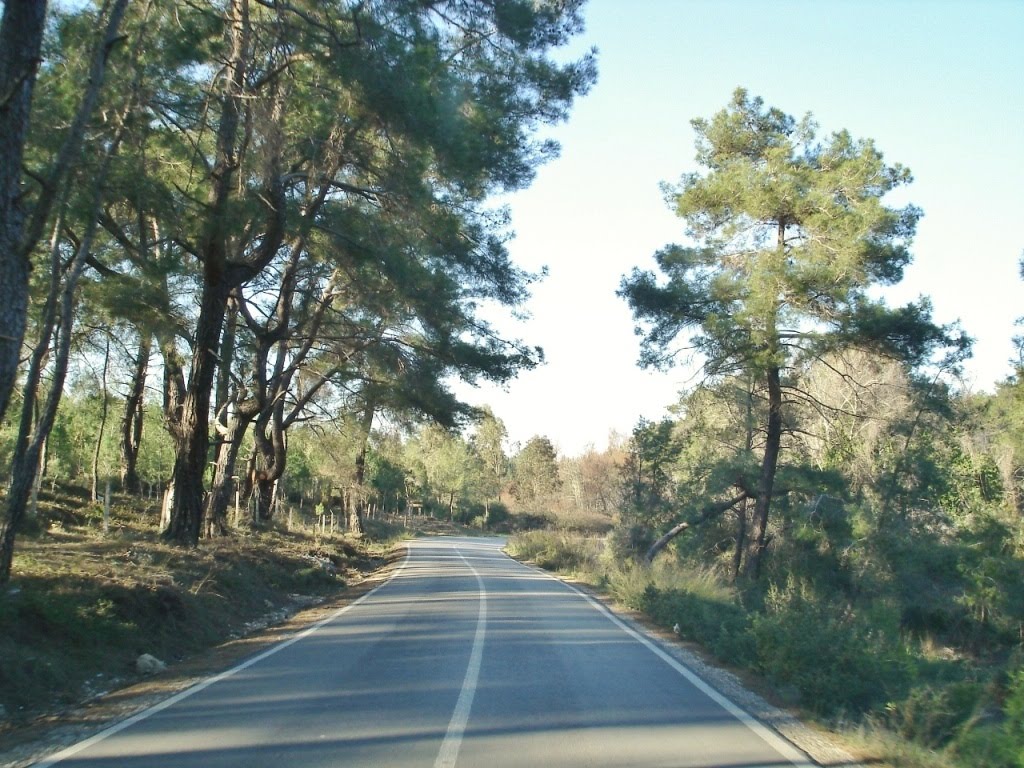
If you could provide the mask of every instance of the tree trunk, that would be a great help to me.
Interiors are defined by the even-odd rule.
[[[360,420],[360,441],[355,461],[355,470],[354,479],[357,496],[354,507],[354,513],[350,517],[350,527],[360,534],[364,532],[364,518],[363,501],[368,495],[363,492],[365,483],[365,468],[369,442],[376,407],[376,403],[373,397],[368,396],[364,406],[362,416]]]
[[[349,532],[359,535],[365,534],[365,520],[363,507],[353,488],[344,492],[344,496],[347,501],[346,505],[347,513],[347,527]]]
[[[748,534],[750,515],[751,501],[748,497],[736,508],[737,516],[737,532],[732,567],[732,577],[734,582],[738,580],[742,572],[743,560],[748,544]],[[752,376],[747,382],[746,390],[745,417],[745,450],[748,455],[752,453],[754,445],[755,430],[754,413],[754,400],[756,381]]]
[[[43,0],[26,0],[22,2],[6,2],[0,24],[0,276],[0,394],[0,420],[5,415],[16,377],[26,323],[28,300],[30,257],[47,226],[54,206],[66,192],[66,180],[77,163],[86,129],[97,104],[104,80],[110,52],[119,39],[117,34],[129,0],[117,0],[110,6],[102,34],[93,50],[88,79],[80,102],[62,143],[45,177],[38,176],[40,187],[29,217],[22,205],[25,191],[21,188],[24,147],[46,16],[47,2]],[[119,136],[109,146],[121,143]]]
[[[0,374],[0,421],[4,417],[16,379],[26,324],[29,288],[29,259],[22,247],[25,212],[22,205],[23,193],[21,186],[24,149],[47,9],[45,0],[31,2],[5,2],[0,26],[0,276]]]
[[[747,494],[744,492],[729,500],[710,504],[694,519],[677,524],[657,540],[648,550],[645,556],[645,560],[648,565],[652,563],[654,559],[669,542],[683,532],[691,527],[702,523],[723,513],[730,508],[743,501],[747,498]]]
[[[229,203],[235,189],[235,178],[238,171],[238,139],[240,127],[240,101],[244,94],[249,43],[248,8],[245,0],[233,0],[230,5],[229,49],[223,90],[219,98],[220,114],[217,128],[215,161],[211,174],[213,182],[208,201],[200,246],[203,275],[200,309],[194,340],[191,368],[186,386],[178,403],[173,403],[176,412],[168,425],[176,448],[172,479],[176,487],[165,537],[185,546],[196,546],[202,529],[204,477],[209,447],[209,410],[218,360],[218,354],[228,298],[234,287],[242,282],[244,276],[228,269]]]
[[[169,539],[186,546],[196,546],[202,530],[204,506],[203,501],[204,478],[208,459],[209,439],[209,413],[212,389],[217,368],[219,342],[230,287],[225,284],[222,271],[217,268],[221,261],[213,257],[205,265],[201,308],[196,331],[195,344],[187,386],[176,419],[169,425],[176,450],[172,478],[175,489],[169,524],[164,534]]]
[[[227,427],[229,418],[227,411],[231,397],[231,376],[234,364],[238,318],[238,301],[235,295],[231,295],[228,302],[223,335],[220,347],[220,357],[221,363],[218,369],[215,405],[216,420],[218,424],[218,429],[223,429]]]
[[[232,478],[236,475],[237,459],[244,435],[259,410],[259,402],[251,398],[234,404],[227,416],[227,426],[221,431],[222,441],[219,447],[215,472],[205,511],[207,536],[225,535],[229,532],[228,517],[228,508],[231,500]]]
[[[159,528],[161,533],[165,532],[170,525],[171,511],[174,503],[175,489],[172,479],[167,485],[163,493],[161,507],[161,514]]]
[[[141,485],[137,470],[138,457],[141,444],[143,422],[145,385],[152,342],[148,332],[140,331],[139,348],[130,389],[126,398],[121,427],[121,449],[120,476],[122,488],[125,492],[136,494],[141,492]]]
[[[270,477],[265,472],[259,471],[256,476],[253,493],[256,498],[258,511],[254,521],[260,527],[267,525],[272,521],[274,514],[274,488],[276,480]]]
[[[16,535],[24,518],[38,469],[43,446],[53,426],[68,368],[77,287],[93,245],[97,224],[97,215],[102,205],[105,182],[112,158],[117,154],[124,135],[125,117],[134,99],[129,96],[116,123],[117,127],[106,147],[98,173],[94,179],[87,227],[69,263],[62,265],[61,246],[64,197],[60,206],[51,241],[50,284],[42,315],[40,339],[32,354],[26,378],[19,431],[11,464],[11,480],[5,504],[5,514],[0,523],[0,586],[10,579]],[[120,0],[114,6],[93,64],[93,81],[86,95],[97,96],[105,61],[128,0]],[[36,406],[44,359],[56,330],[56,341],[49,393],[33,429],[33,413]],[[7,11],[12,3],[5,4],[5,21]]]
[[[228,300],[226,318],[222,340],[216,390],[215,427],[219,436],[216,452],[216,464],[210,492],[206,499],[204,536],[227,535],[229,531],[228,514],[232,483],[242,438],[259,409],[259,403],[254,398],[244,399],[243,393],[236,391],[232,395],[230,386],[234,357],[238,312],[238,302],[233,294]]]
[[[258,469],[253,478],[254,482],[253,493],[259,498],[261,514],[257,522],[262,525],[271,521],[276,511],[274,507],[274,485],[283,476],[287,463],[287,440],[284,421],[284,390],[275,387],[270,390],[270,397],[263,399],[264,408],[257,418],[254,433],[256,452],[258,460]],[[272,401],[268,410],[266,406],[268,398]],[[278,384],[283,383],[278,379]]]
[[[0,525],[0,586],[10,579],[16,535],[24,518],[38,468],[43,445],[52,428],[60,400],[68,366],[73,322],[73,314],[77,285],[85,265],[85,258],[91,249],[96,226],[93,219],[69,266],[62,285],[59,279],[57,265],[53,266],[51,285],[45,308],[40,339],[32,355],[24,389],[25,393],[19,430],[11,465],[11,480],[6,500],[6,513]],[[55,327],[57,339],[49,392],[37,419],[33,419],[42,373],[42,365]],[[59,216],[54,232],[51,254],[56,263],[60,259],[59,234],[61,228]],[[103,181],[108,164],[104,164],[93,202],[98,211]],[[59,319],[57,314],[59,297]]]
[[[767,373],[769,408],[764,455],[758,484],[754,514],[753,547],[747,565],[747,573],[756,579],[760,574],[763,556],[766,545],[771,503],[783,429],[782,406],[782,392],[780,371],[778,367],[771,367]]]
[[[739,577],[741,572],[743,557],[747,544],[747,531],[749,516],[749,499],[745,499],[736,509],[737,515],[737,531],[732,566],[732,576],[734,583]]]
[[[101,378],[101,414],[98,432],[93,453],[91,472],[91,501],[94,503],[98,501],[99,473],[99,463],[109,410],[109,403],[107,382],[110,354],[110,339],[108,334],[106,339],[104,360]]]

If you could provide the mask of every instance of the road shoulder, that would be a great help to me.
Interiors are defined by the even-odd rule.
[[[99,696],[59,714],[42,717],[23,728],[9,731],[0,736],[0,768],[26,768],[54,753],[88,738],[113,725],[146,710],[162,701],[281,643],[327,618],[387,581],[404,558],[404,545],[393,552],[386,564],[363,580],[314,605],[298,607],[285,619],[209,650],[172,667],[165,672]]]
[[[771,703],[758,693],[750,689],[737,674],[714,664],[701,654],[696,646],[682,641],[675,635],[649,621],[643,614],[616,603],[590,585],[541,568],[528,562],[524,564],[577,590],[598,603],[630,629],[646,638],[724,697],[805,753],[822,768],[864,768],[863,764],[836,742],[831,735],[802,721],[794,714]]]

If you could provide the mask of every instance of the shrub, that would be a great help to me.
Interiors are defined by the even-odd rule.
[[[530,531],[517,534],[509,540],[507,548],[514,557],[530,560],[539,566],[548,570],[573,573],[584,571],[592,572],[596,570],[601,549],[601,543],[576,535],[562,532],[542,531]]]
[[[678,625],[680,637],[702,644],[719,659],[730,664],[744,664],[753,659],[755,650],[750,631],[751,625],[749,617],[741,606],[736,603],[710,599],[693,592],[682,589],[662,589],[652,584],[646,588],[638,606],[660,625],[670,627]]]
[[[511,529],[518,532],[545,531],[549,529],[553,523],[553,518],[545,513],[524,511],[512,514],[507,522]]]
[[[488,505],[486,516],[486,524],[488,528],[492,529],[504,528],[509,521],[511,516],[509,509],[504,503],[498,502],[493,502]]]
[[[887,725],[902,737],[929,747],[939,747],[948,743],[977,710],[985,688],[980,684],[970,680],[942,685],[925,685],[917,687],[902,701],[887,706]]]
[[[870,622],[850,612],[839,613],[834,606],[818,600],[808,588],[791,580],[784,590],[774,586],[768,592],[764,612],[754,617],[751,629],[756,649],[756,667],[776,684],[798,690],[803,705],[819,714],[829,716],[841,713],[863,713],[901,696],[909,681],[909,659],[897,640],[874,628]]]
[[[964,766],[984,765],[988,768],[1024,768],[1024,664],[1017,667],[1008,677],[1001,719],[991,718],[975,727],[968,727],[950,749]]]

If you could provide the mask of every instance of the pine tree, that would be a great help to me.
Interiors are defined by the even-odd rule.
[[[834,350],[855,347],[872,348],[915,365],[925,362],[939,348],[965,354],[968,342],[932,322],[927,300],[892,309],[869,293],[872,288],[897,283],[911,258],[909,247],[921,210],[911,205],[892,209],[882,200],[887,193],[912,181],[910,171],[899,164],[888,166],[871,140],[856,140],[842,130],[819,142],[810,114],[799,121],[738,89],[728,107],[709,120],[692,121],[697,137],[697,160],[705,172],[685,175],[678,186],[666,189],[693,245],[669,245],[654,256],[666,281],[661,283],[653,272],[636,269],[622,281],[619,293],[629,303],[643,335],[641,365],[668,365],[680,351],[677,339],[685,333],[710,379],[745,372],[763,385],[767,404],[760,477],[748,493],[755,499],[749,572],[757,574],[767,540],[770,512],[785,420],[787,380],[798,366]]]

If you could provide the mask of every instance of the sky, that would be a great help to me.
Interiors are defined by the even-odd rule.
[[[628,306],[615,293],[622,277],[635,267],[654,269],[653,253],[666,244],[685,241],[682,222],[666,206],[659,186],[697,169],[691,120],[723,110],[737,86],[798,118],[810,111],[820,125],[819,137],[844,128],[856,138],[872,138],[888,162],[908,166],[915,182],[886,200],[894,206],[912,202],[924,210],[912,248],[914,260],[900,285],[887,291],[886,300],[893,305],[928,296],[938,323],[958,322],[975,341],[973,359],[966,364],[964,387],[985,392],[1010,374],[1016,318],[1024,315],[1024,284],[1018,270],[1024,239],[1024,0],[590,0],[586,11],[587,29],[563,55],[576,55],[594,45],[598,50],[598,83],[575,104],[568,121],[549,131],[563,148],[558,158],[541,167],[532,186],[508,198],[515,237],[508,246],[514,260],[529,271],[547,267],[548,277],[535,286],[525,322],[489,315],[501,333],[543,347],[547,362],[504,386],[458,387],[456,391],[471,404],[489,405],[507,427],[512,451],[535,435],[548,436],[564,457],[606,447],[611,432],[628,435],[640,417],[659,419],[699,377],[693,364],[660,373],[638,369],[639,342]]]

